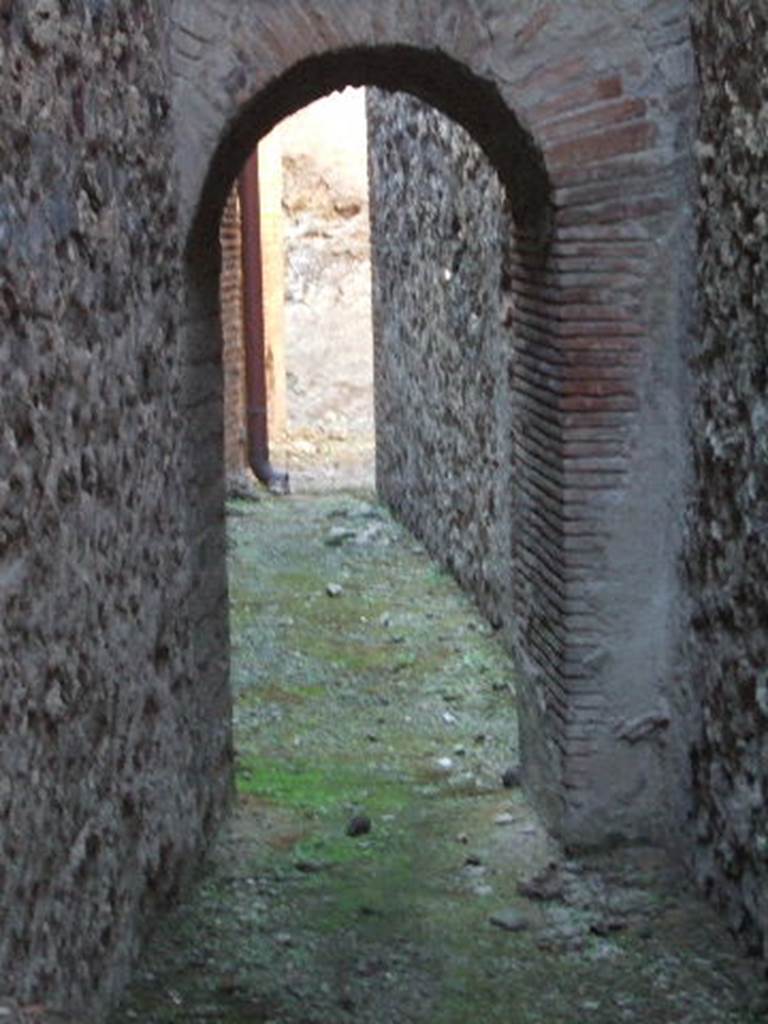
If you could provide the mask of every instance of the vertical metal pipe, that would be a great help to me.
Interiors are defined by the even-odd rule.
[[[288,473],[275,470],[270,463],[268,433],[266,351],[261,235],[258,152],[255,148],[242,170],[239,180],[242,232],[243,312],[246,402],[246,425],[248,460],[255,476],[275,493],[289,493]]]

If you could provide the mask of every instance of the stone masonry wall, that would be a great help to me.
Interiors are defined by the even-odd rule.
[[[289,421],[292,431],[303,435],[310,444],[313,438],[362,432],[372,436],[372,371],[370,257],[365,99],[364,90],[343,90],[303,108],[276,128],[284,153],[284,207],[286,231],[286,351],[290,398]]]
[[[510,333],[503,323],[502,262],[504,246],[512,231],[498,176],[469,133],[437,111],[407,94],[369,89],[368,101],[375,333],[375,375],[377,486],[380,496],[478,600],[491,619],[500,620],[503,580],[510,561],[510,439],[508,434]]]
[[[224,811],[229,790],[228,703],[223,691],[201,689],[192,671],[185,605],[188,565],[180,466],[178,299],[181,290],[164,15],[159,1],[4,0],[0,4],[0,408],[0,989],[5,995],[74,1012],[73,1019],[92,1021],[125,982],[146,916],[174,896]]]
[[[703,728],[691,754],[697,803],[697,868],[701,881],[727,912],[732,926],[754,950],[768,956],[768,604],[765,591],[768,578],[768,70],[768,12],[762,0],[699,0],[694,6],[702,101],[698,154],[702,191],[699,222],[701,330],[694,355],[697,381],[693,428],[696,486],[687,563],[694,604],[692,627],[693,676],[703,711]]]

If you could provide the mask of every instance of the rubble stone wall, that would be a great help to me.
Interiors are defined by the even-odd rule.
[[[689,582],[694,601],[691,625],[692,674],[703,715],[701,733],[691,752],[696,801],[696,860],[700,881],[727,912],[731,925],[753,949],[768,954],[768,605],[765,592],[768,575],[768,112],[768,14],[762,0],[699,0],[694,6],[702,101],[698,151],[702,194],[699,211],[699,290],[701,326],[694,352],[696,383],[693,432],[696,481],[687,558]]]
[[[93,1020],[125,982],[145,920],[176,894],[225,810],[229,789],[227,693],[201,687],[190,660],[190,624],[184,605],[189,576],[181,466],[179,303],[181,283],[164,7],[155,1],[95,3],[29,0],[0,3],[0,503],[0,988],[23,1003],[41,1003],[73,1012],[72,1019]]]
[[[477,599],[492,621],[512,617],[503,589],[511,554],[511,515],[508,506],[513,475],[509,413],[512,340],[509,325],[504,323],[503,262],[513,225],[498,175],[471,136],[454,122],[410,95],[369,89],[368,98],[375,330],[375,389],[377,436],[377,486],[380,496]]]

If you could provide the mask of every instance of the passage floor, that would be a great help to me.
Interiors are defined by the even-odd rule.
[[[452,581],[368,494],[348,492],[231,503],[229,524],[237,783],[235,810],[194,892],[162,922],[137,972],[135,985],[110,1024],[211,1021],[223,1024],[406,1024],[615,1024],[622,1021],[664,1024],[748,1024],[766,1008],[756,974],[731,943],[714,914],[688,888],[680,871],[657,849],[625,849],[581,856],[561,850],[543,829],[507,770],[518,766],[513,667],[498,638]]]

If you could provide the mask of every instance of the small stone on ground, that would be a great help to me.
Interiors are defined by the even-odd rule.
[[[510,908],[494,913],[490,918],[490,922],[494,925],[506,931],[514,932],[518,932],[526,930],[530,927],[530,921],[522,914],[514,908]]]

